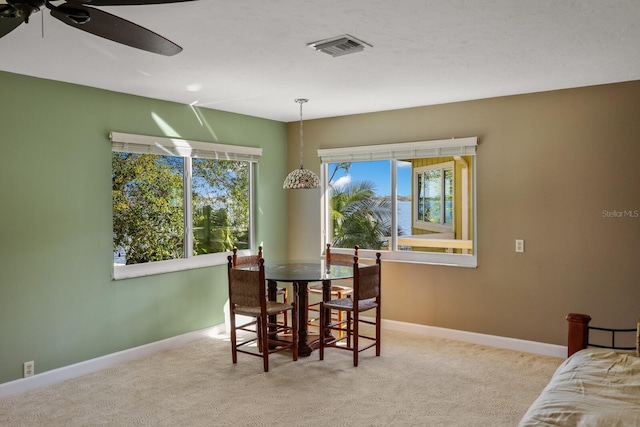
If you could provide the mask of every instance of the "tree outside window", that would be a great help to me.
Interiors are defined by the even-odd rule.
[[[249,247],[249,216],[250,202],[249,179],[250,162],[209,159],[193,159],[181,157],[121,152],[112,152],[113,213],[113,235],[114,263],[127,265],[185,258],[193,256],[228,251],[236,247],[241,249]],[[184,179],[191,176],[192,180]]]
[[[249,162],[243,162],[207,159],[193,159],[192,165],[193,171],[192,197],[194,209],[193,220],[195,254],[201,254],[215,253],[231,250],[235,247],[242,249],[249,248]]]
[[[388,237],[391,233],[391,202],[389,194],[381,194],[373,181],[364,179],[364,175],[357,174],[355,180],[350,173],[353,162],[329,164],[331,175],[329,179],[329,201],[330,213],[333,235],[332,246],[343,248],[352,248],[357,245],[364,249],[387,249],[388,243]],[[388,175],[390,170],[388,161],[374,162],[367,166]],[[361,161],[355,166],[359,167],[363,166]]]

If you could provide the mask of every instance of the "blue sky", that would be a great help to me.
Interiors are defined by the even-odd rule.
[[[383,161],[361,162],[352,162],[348,175],[344,174],[344,170],[339,170],[333,180],[339,184],[354,181],[368,180],[374,182],[377,195],[391,195],[390,185],[391,181],[390,176],[390,161]],[[410,195],[411,191],[411,170],[410,163],[406,162],[398,162],[398,195]],[[329,164],[329,175],[330,177],[334,169],[334,164]]]

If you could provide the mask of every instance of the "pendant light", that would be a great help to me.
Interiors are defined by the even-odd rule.
[[[283,189],[314,189],[319,188],[319,178],[315,173],[303,167],[303,128],[302,109],[304,103],[308,102],[308,99],[295,99],[295,102],[300,103],[300,117],[299,134],[300,156],[300,167],[288,174],[283,184]]]

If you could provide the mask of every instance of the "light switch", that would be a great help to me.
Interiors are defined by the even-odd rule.
[[[516,239],[515,242],[515,251],[521,253],[525,252],[524,251],[524,240],[520,239]]]

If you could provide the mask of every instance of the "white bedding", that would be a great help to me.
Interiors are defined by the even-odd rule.
[[[579,351],[563,362],[557,370],[548,384],[523,417],[519,426],[587,426],[591,427],[640,426],[640,358],[631,353],[617,353],[611,350],[590,348]]]

